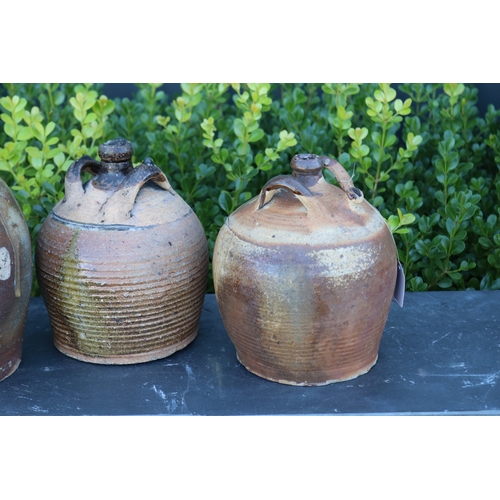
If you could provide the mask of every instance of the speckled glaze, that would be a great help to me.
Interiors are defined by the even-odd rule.
[[[362,192],[355,188],[347,172],[333,159],[311,155],[296,155],[291,162],[293,176],[277,176],[264,186],[259,196],[249,201],[229,216],[219,233],[214,249],[213,272],[215,291],[224,326],[236,348],[238,360],[252,373],[272,381],[295,385],[322,385],[354,378],[365,373],[376,363],[380,341],[388,315],[397,277],[397,252],[391,232],[379,212],[364,199]],[[330,169],[338,179],[342,190],[326,182],[321,174],[324,167]]]
[[[102,145],[99,152],[102,162],[98,163],[87,157],[75,162],[67,172],[65,198],[56,206],[41,228],[36,244],[36,266],[41,289],[49,314],[56,347],[65,354],[83,361],[105,364],[127,364],[144,362],[168,356],[192,342],[197,335],[208,275],[208,248],[203,228],[193,211],[173,190],[161,170],[148,159],[140,166],[131,168],[132,145],[127,141],[119,139]],[[82,169],[96,176],[82,187],[80,176]]]
[[[0,178],[0,381],[6,378],[16,370],[21,362],[23,335],[27,315],[32,284],[32,260],[30,236],[24,215],[11,192],[4,182]]]

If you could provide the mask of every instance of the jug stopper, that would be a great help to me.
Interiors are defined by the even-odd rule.
[[[101,160],[103,167],[109,172],[114,172],[124,170],[131,167],[131,159],[133,155],[133,147],[132,143],[122,138],[118,138],[106,142],[100,145],[98,149],[98,154]]]

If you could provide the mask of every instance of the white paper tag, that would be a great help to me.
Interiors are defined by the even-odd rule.
[[[0,250],[0,280],[6,280],[10,278],[11,274],[11,262],[10,255],[6,247],[2,247]]]
[[[402,265],[398,259],[398,265],[397,278],[393,297],[400,306],[403,307],[404,298],[405,290],[405,278],[404,271]]]

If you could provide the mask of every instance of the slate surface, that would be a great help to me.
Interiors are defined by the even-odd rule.
[[[250,373],[236,360],[234,348],[223,327],[214,295],[206,296],[199,334],[195,341],[185,349],[163,360],[128,366],[109,366],[84,363],[61,354],[53,345],[47,312],[41,298],[32,299],[26,328],[22,363],[14,374],[0,383],[0,415],[270,415],[395,414],[449,414],[500,415],[500,291],[462,292],[435,292],[407,293],[403,309],[393,302],[382,340],[377,364],[366,374],[353,380],[321,387],[298,387],[282,385],[262,379]]]

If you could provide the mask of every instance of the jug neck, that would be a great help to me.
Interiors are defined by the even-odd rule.
[[[133,169],[132,163],[128,161],[126,165],[122,164],[110,163],[106,164],[102,161],[101,165],[101,169],[97,175],[90,181],[93,188],[100,190],[116,190],[124,181]]]
[[[298,154],[293,157],[291,164],[293,173],[292,175],[300,181],[303,185],[308,186],[314,185],[323,177],[322,172],[324,165],[321,157],[314,154]]]
[[[133,168],[131,160],[123,162],[109,162],[101,161],[101,173],[114,174],[120,173],[126,174],[130,172]]]

